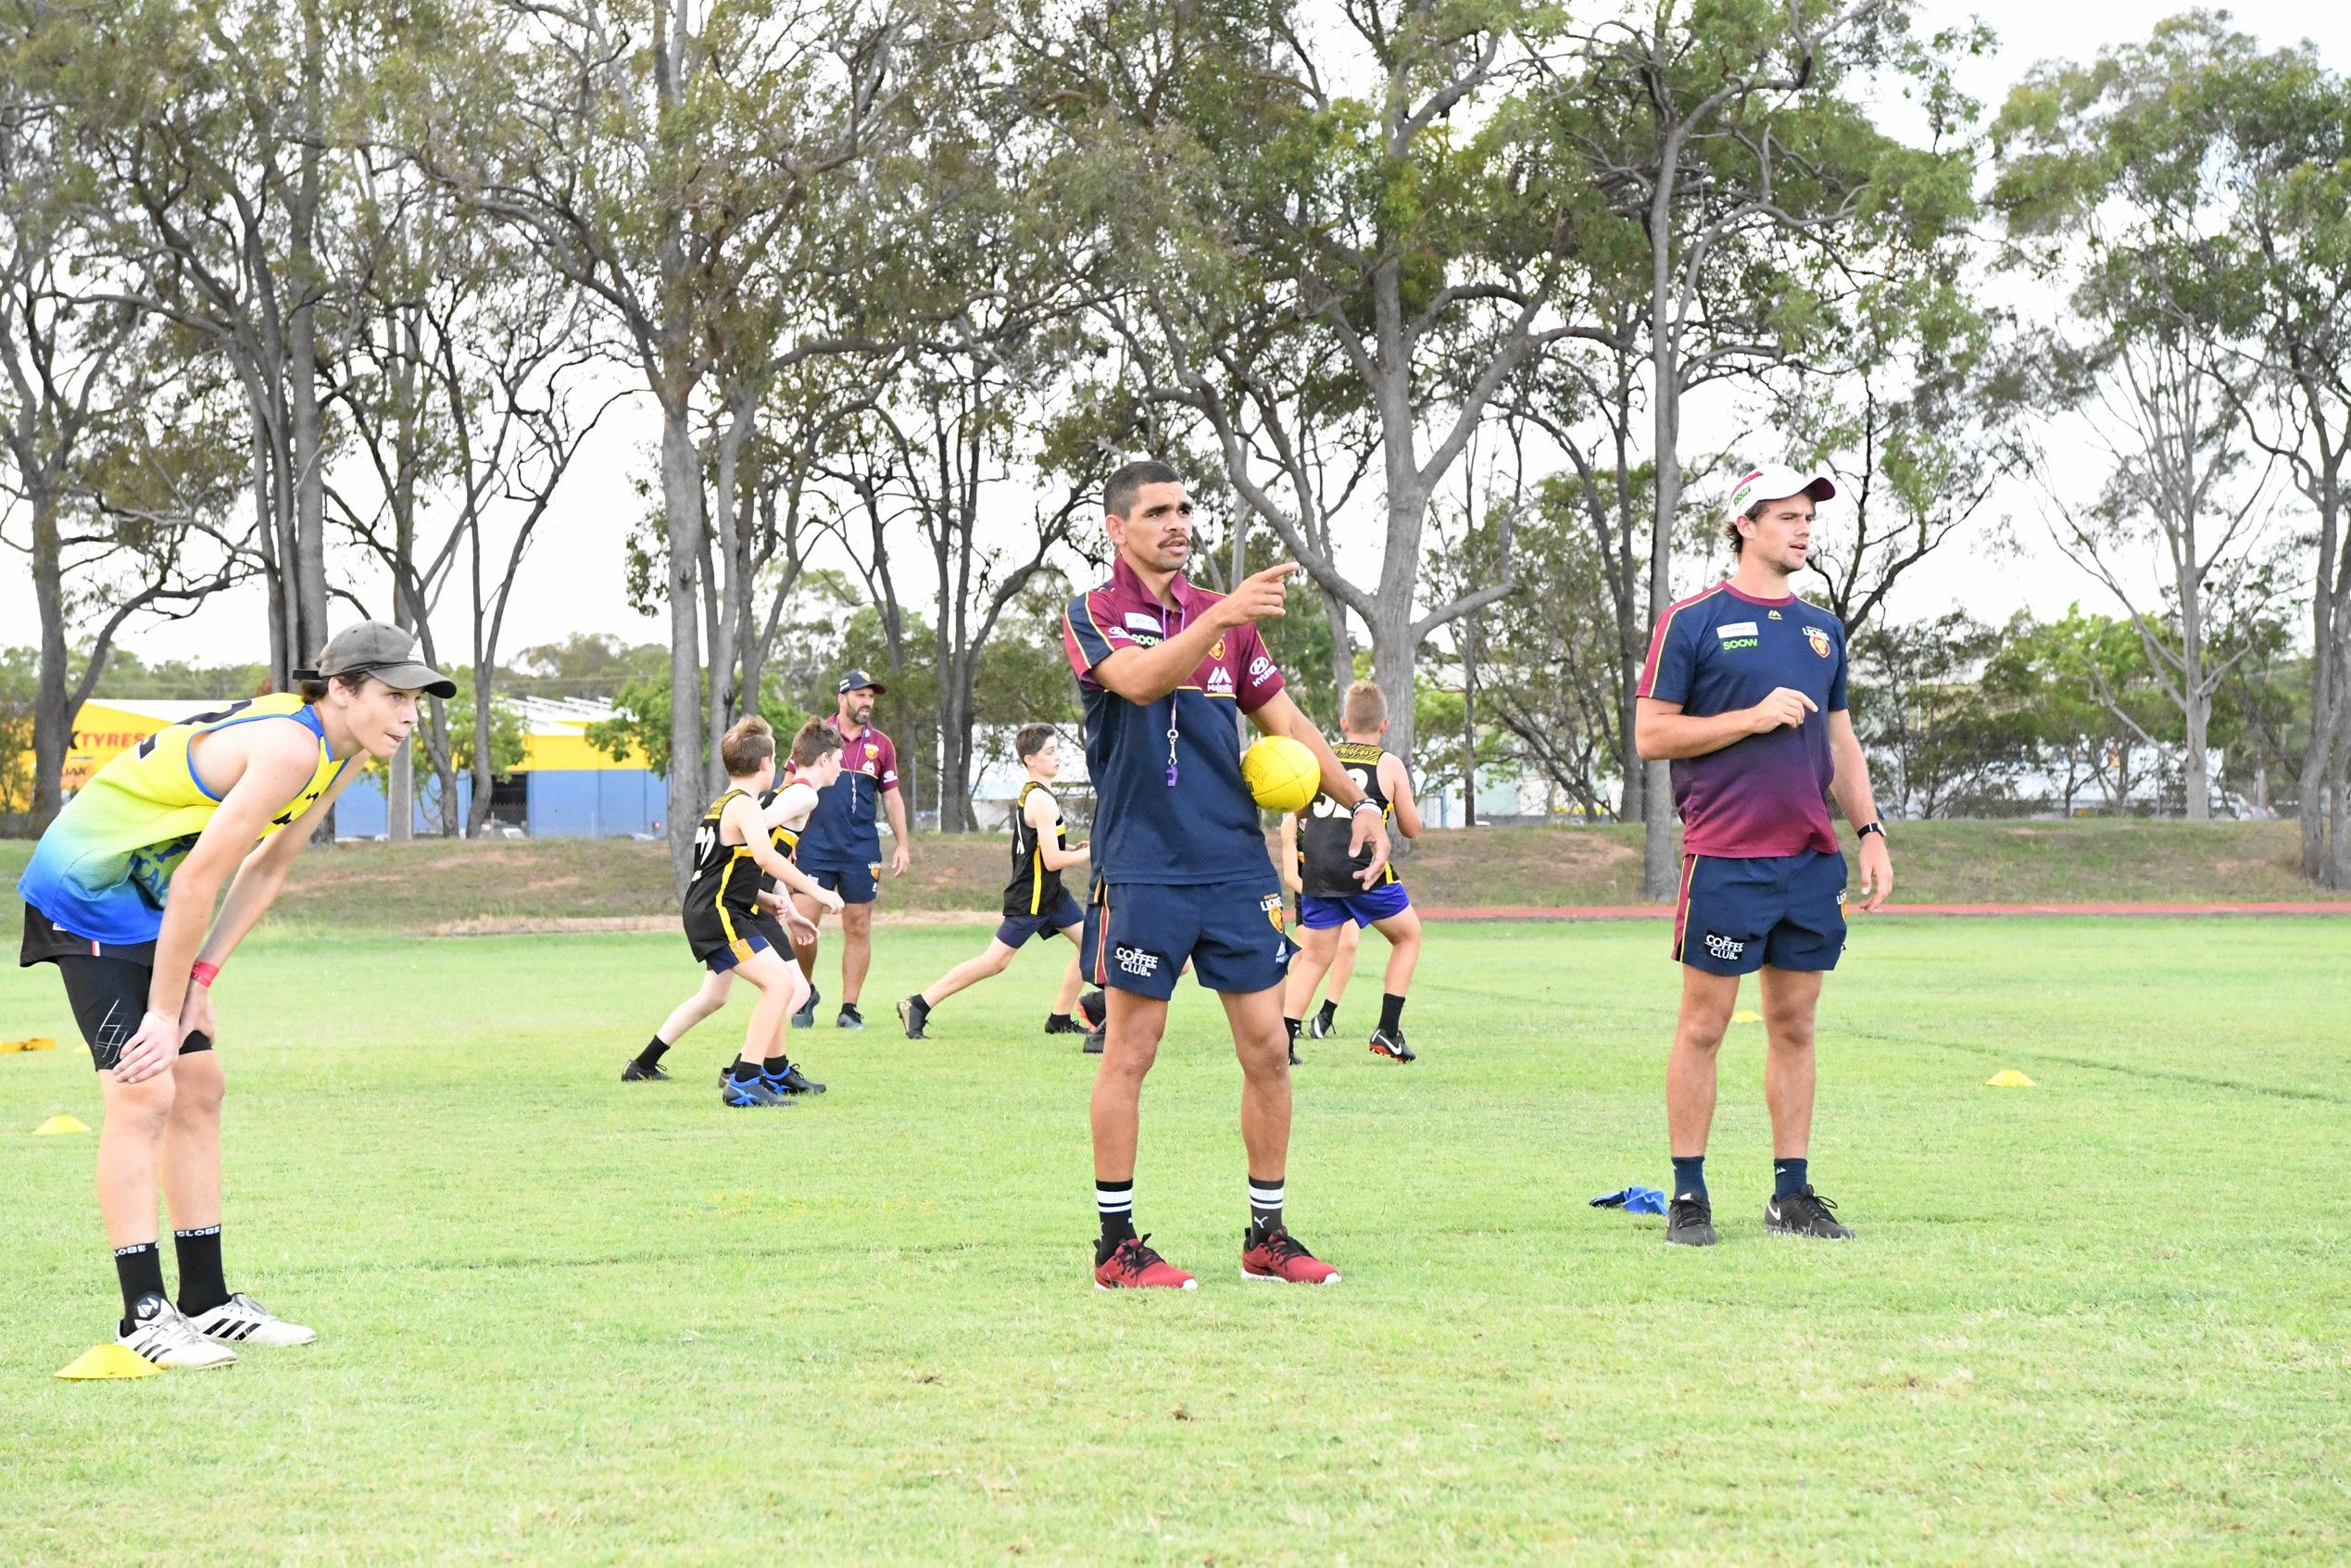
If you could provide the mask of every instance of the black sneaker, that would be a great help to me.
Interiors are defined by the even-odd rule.
[[[1833,1219],[1831,1211],[1837,1207],[1831,1200],[1817,1195],[1808,1184],[1796,1193],[1784,1198],[1775,1198],[1767,1204],[1765,1217],[1767,1232],[1830,1239],[1852,1239],[1855,1232]]]
[[[1101,1029],[1106,1022],[1107,1010],[1106,994],[1100,989],[1084,993],[1078,1001],[1074,1019],[1089,1031]]]
[[[1329,1037],[1335,1028],[1335,1016],[1327,1016],[1319,1011],[1306,1022],[1303,1031],[1309,1037],[1318,1039]]]
[[[837,1028],[861,1030],[865,1026],[856,1003],[844,1003],[841,1008],[836,1021]]]
[[[1084,1054],[1101,1055],[1104,1049],[1105,1030],[1101,1026],[1087,1031],[1081,1049]]]
[[[649,1064],[633,1057],[624,1067],[620,1079],[624,1082],[670,1081],[673,1076],[657,1064]]]
[[[1669,1201],[1666,1239],[1670,1244],[1691,1246],[1714,1246],[1718,1238],[1711,1222],[1711,1203],[1704,1198],[1682,1196],[1674,1198]]]
[[[918,992],[896,1003],[896,1011],[904,1028],[905,1037],[911,1039],[927,1039],[924,1028],[930,1008]]]
[[[821,999],[821,994],[811,983],[809,995],[802,1007],[791,1015],[790,1023],[794,1028],[807,1028],[812,1026],[815,1009]]]
[[[1088,1032],[1087,1026],[1071,1015],[1062,1014],[1049,1015],[1043,1032],[1049,1035],[1070,1034],[1084,1035]]]
[[[1407,1044],[1402,1030],[1390,1031],[1379,1028],[1369,1039],[1369,1048],[1373,1053],[1382,1055],[1402,1062],[1410,1062],[1416,1060],[1416,1055]]]
[[[761,1082],[772,1091],[786,1095],[824,1094],[827,1085],[808,1078],[797,1065],[788,1061],[781,1074],[761,1073]]]

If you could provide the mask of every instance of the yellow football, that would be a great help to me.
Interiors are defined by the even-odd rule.
[[[1320,769],[1314,753],[1304,745],[1288,736],[1268,735],[1259,739],[1245,751],[1241,764],[1242,776],[1257,803],[1266,809],[1286,813],[1301,810],[1314,798],[1320,787]]]

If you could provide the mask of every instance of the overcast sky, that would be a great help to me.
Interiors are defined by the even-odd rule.
[[[643,508],[634,484],[652,473],[655,425],[644,407],[615,408],[565,484],[547,537],[527,562],[509,618],[506,652],[576,632],[611,632],[634,642],[664,640],[664,623],[635,614],[624,602],[622,543],[633,516]],[[1997,29],[2000,47],[1964,71],[1964,85],[1993,107],[2036,60],[2088,57],[2106,44],[2144,37],[2154,21],[2182,7],[2128,0],[1977,0],[1971,4],[1930,0],[1921,12],[1930,30],[1979,15]],[[1909,581],[1894,609],[1903,616],[1927,614],[1961,602],[1980,619],[1997,621],[2020,606],[2053,614],[2072,598],[2102,599],[2087,580],[2046,546],[2030,496],[2014,491],[1998,498],[1998,508],[2015,518],[2025,558],[1955,551],[1936,558],[1932,571]],[[218,597],[190,620],[171,624],[132,623],[123,640],[149,659],[182,657],[216,662],[238,657],[267,658],[263,598],[258,589]],[[2285,0],[2250,0],[2229,7],[2236,25],[2272,46],[2307,36],[2338,70],[2351,64],[2351,9]],[[0,642],[31,645],[37,637],[29,578],[13,570],[0,572]],[[462,646],[464,631],[459,583],[435,626],[453,646]],[[363,576],[350,583],[380,613],[388,607],[379,581]],[[347,574],[359,564],[346,558],[330,570]],[[1704,442],[1703,416],[1690,433]]]

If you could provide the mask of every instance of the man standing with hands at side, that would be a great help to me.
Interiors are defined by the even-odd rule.
[[[1132,1223],[1140,1091],[1164,1031],[1169,999],[1185,963],[1222,1000],[1243,1073],[1241,1129],[1248,1158],[1250,1222],[1242,1244],[1244,1278],[1314,1285],[1336,1284],[1339,1274],[1291,1236],[1283,1219],[1291,1097],[1281,990],[1290,955],[1279,882],[1267,854],[1257,806],[1241,776],[1236,707],[1264,733],[1293,737],[1316,756],[1324,790],[1352,815],[1352,850],[1369,850],[1364,885],[1382,875],[1389,846],[1379,810],[1344,770],[1317,729],[1287,695],[1255,623],[1284,613],[1289,562],[1252,575],[1228,597],[1194,587],[1182,574],[1192,547],[1192,507],[1176,470],[1148,460],[1122,467],[1105,484],[1105,528],[1116,553],[1110,580],[1069,601],[1064,646],[1084,696],[1088,766],[1098,797],[1085,961],[1106,994],[1105,1047],[1090,1105],[1100,1238],[1093,1256],[1097,1288],[1195,1287],[1195,1277],[1161,1259]]]
[[[1767,1043],[1764,1082],[1774,1142],[1775,1191],[1765,1210],[1767,1231],[1831,1239],[1853,1236],[1809,1182],[1808,1148],[1816,1085],[1815,1014],[1824,972],[1834,968],[1844,946],[1846,865],[1824,798],[1832,792],[1844,819],[1856,825],[1864,912],[1880,909],[1893,884],[1890,855],[1848,709],[1845,631],[1835,616],[1796,598],[1788,583],[1806,564],[1815,505],[1837,493],[1828,476],[1773,464],[1747,472],[1733,488],[1728,535],[1738,559],[1729,579],[1668,608],[1655,628],[1637,693],[1636,747],[1643,760],[1670,759],[1674,799],[1686,833],[1672,956],[1683,966],[1679,1016],[1666,1072],[1667,1119],[1674,1175],[1666,1240],[1704,1247],[1716,1242],[1703,1162],[1716,1099],[1717,1053],[1744,974],[1758,972]]]
[[[877,819],[886,809],[893,835],[889,873],[903,876],[911,862],[911,828],[899,784],[895,747],[889,737],[871,723],[875,700],[887,688],[861,669],[851,669],[839,679],[834,723],[842,739],[840,775],[823,792],[799,837],[795,862],[821,886],[840,896],[843,941],[838,1028],[862,1029],[858,1004],[870,962],[872,909],[878,893],[882,863]],[[796,945],[796,955],[811,985],[808,998],[791,1019],[794,1027],[811,1027],[820,997],[812,983],[817,944]],[[796,892],[794,902],[813,927],[824,912],[814,900]]]

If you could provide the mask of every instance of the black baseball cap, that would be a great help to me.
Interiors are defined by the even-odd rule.
[[[836,694],[845,694],[857,689],[869,689],[878,694],[886,694],[887,687],[862,669],[852,669],[841,675],[836,690]]]
[[[413,633],[384,622],[360,621],[335,634],[322,650],[316,669],[293,671],[295,679],[328,680],[346,675],[370,674],[395,689],[422,691],[447,699],[458,694],[456,683],[416,659],[417,640]]]

